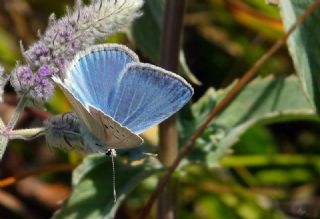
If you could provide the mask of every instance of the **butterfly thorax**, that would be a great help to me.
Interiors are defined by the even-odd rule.
[[[108,149],[106,145],[90,133],[85,126],[81,122],[76,114],[71,112],[51,117],[45,121],[46,131],[46,139],[50,147],[55,147],[59,148],[63,150],[75,150],[81,153],[87,154],[88,153],[96,153],[98,152],[105,153]]]

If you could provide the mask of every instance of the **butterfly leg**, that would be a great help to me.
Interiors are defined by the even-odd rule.
[[[63,135],[63,138],[65,142],[69,147],[71,149],[75,149],[73,145],[71,144],[66,135]]]

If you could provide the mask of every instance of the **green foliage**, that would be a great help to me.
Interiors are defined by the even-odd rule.
[[[135,166],[125,165],[118,162],[116,164],[117,177],[116,182],[117,194],[118,198],[117,203],[113,203],[112,169],[111,158],[108,162],[105,156],[88,156],[77,169],[73,172],[73,193],[64,204],[62,208],[55,214],[53,218],[69,218],[67,219],[76,218],[114,218],[117,209],[122,202],[131,191],[143,180],[149,176],[150,176],[160,171],[157,167],[150,166],[145,163],[143,165]]]
[[[248,155],[259,154],[267,156],[273,155],[277,153],[278,151],[277,149],[275,140],[274,140],[272,135],[268,129],[264,126],[259,124],[251,127],[242,135],[238,143],[233,146],[233,150],[237,155],[246,154]]]
[[[293,199],[303,197],[310,198],[312,192],[319,190],[320,161],[319,134],[320,123],[315,109],[319,110],[320,103],[319,99],[320,89],[319,83],[320,31],[319,27],[320,13],[319,9],[288,39],[288,45],[298,76],[288,74],[294,71],[285,48],[271,58],[259,72],[259,77],[248,84],[231,103],[210,125],[196,142],[194,149],[183,161],[175,176],[180,182],[180,218],[222,218],[231,219],[264,218],[279,219],[286,218],[278,204],[284,199]],[[179,145],[182,146],[203,122],[218,103],[226,96],[237,80],[270,46],[274,41],[283,35],[279,11],[276,6],[271,6],[260,0],[224,1],[218,0],[198,1],[190,1],[186,13],[184,36],[184,50],[180,51],[179,73],[195,85],[195,96],[192,102],[178,113]],[[130,151],[128,158],[122,154],[116,160],[116,187],[119,201],[114,205],[113,199],[111,159],[101,156],[87,156],[72,174],[72,192],[52,218],[113,218],[121,205],[121,210],[130,212],[134,219],[154,189],[158,175],[163,170],[159,166],[156,157],[148,157],[145,161],[137,160],[147,156],[141,152],[153,152],[150,145],[145,144],[143,149]],[[147,60],[157,64],[159,59],[160,39],[164,13],[164,5],[162,0],[146,0],[143,10],[143,15],[133,24],[129,38],[123,33],[114,35],[104,41],[109,42],[122,42],[133,40],[137,49]],[[0,59],[8,70],[13,67],[19,54],[14,31],[0,28]],[[285,29],[288,29],[314,0],[279,0]],[[53,10],[59,15],[63,14],[63,8],[67,1],[52,1],[49,5],[39,0],[29,0],[29,4],[38,17],[47,17]],[[44,162],[38,148],[26,146],[20,142],[13,142],[13,147],[28,149],[17,153],[19,159],[35,159],[34,166]],[[61,92],[57,92],[51,102],[46,105],[47,110],[54,114],[71,110]],[[1,135],[0,140],[0,160],[8,140]],[[37,20],[42,26],[46,25],[44,21]],[[66,160],[56,158],[60,163]],[[5,127],[0,120],[0,128]]]
[[[307,101],[296,77],[292,76],[287,78],[281,77],[269,77],[262,79],[257,79],[251,82],[214,121],[198,142],[197,149],[197,153],[193,153],[193,157],[202,161],[206,160],[210,164],[214,164],[225,153],[227,148],[237,142],[239,138],[244,132],[255,124],[260,123],[266,124],[276,122],[303,119],[315,119],[317,118],[311,104]],[[203,121],[208,115],[211,110],[227,93],[230,87],[216,92],[210,88],[203,97],[192,106],[192,115],[189,117],[183,117],[182,121],[183,133],[192,133]]]
[[[302,83],[303,88],[309,100],[313,105],[319,112],[320,102],[320,63],[319,59],[320,55],[320,40],[319,42],[320,29],[318,28],[319,24],[320,16],[320,10],[318,9],[306,19],[306,21],[301,25],[297,29],[288,40],[288,48],[292,57],[299,77]],[[279,1],[285,28],[289,29],[292,24],[296,21],[297,17],[301,15],[307,7],[311,5],[315,1],[311,0],[299,1],[301,0],[282,0],[284,1]]]
[[[246,88],[241,93],[232,103],[215,121],[205,133],[198,141],[196,151],[188,159],[190,164],[195,161],[202,163],[205,162],[210,166],[214,165],[225,152],[227,148],[233,145],[245,131],[257,123],[262,124],[299,119],[314,119],[316,118],[312,107],[303,94],[302,90],[296,77],[292,76],[287,78],[281,77],[269,77],[262,79],[256,79]],[[107,216],[104,212],[113,212],[111,208],[117,209],[118,204],[113,206],[111,184],[112,180],[110,180],[111,172],[106,172],[106,163],[104,157],[88,157],[77,169],[74,173],[73,180],[74,189],[73,194],[62,209],[59,218],[71,217],[74,213],[71,209],[82,209],[80,215],[101,216]],[[192,107],[192,112],[191,119],[187,117],[181,117],[181,125],[183,133],[192,133],[201,123],[207,116],[216,103],[220,101],[226,94],[230,88],[215,92],[212,88],[197,102]],[[123,195],[135,188],[140,180],[154,173],[154,170],[145,171],[146,166],[141,166],[134,168],[130,166],[121,166],[117,168],[118,177],[117,181],[118,189]],[[299,169],[293,169],[290,173],[291,177],[289,178],[284,175],[279,178],[277,174],[281,174],[282,170],[266,171],[257,173],[257,181],[266,178],[271,180],[264,182],[268,184],[272,182],[276,184],[282,183],[305,181],[311,177],[311,175],[302,176]],[[84,208],[81,204],[84,198],[91,204]],[[132,180],[128,183],[129,176],[133,176]],[[145,174],[140,175],[135,175],[141,171]],[[102,207],[102,203],[107,203],[111,203]],[[288,181],[279,181],[282,179]],[[276,179],[277,181],[269,181]]]
[[[264,129],[249,129],[257,124],[271,124],[277,122],[306,119],[311,120],[317,120],[314,109],[305,96],[301,88],[298,80],[295,76],[285,77],[274,77],[270,76],[263,79],[259,78],[250,83],[235,99],[225,111],[214,121],[197,142],[195,151],[188,156],[186,164],[191,164],[195,162],[211,166],[216,164],[221,157],[226,153],[226,149],[234,145],[247,130],[252,130],[246,134],[248,139],[256,143],[252,152],[246,151],[241,153],[248,154],[258,154],[272,156],[278,151],[274,148],[274,143]],[[144,15],[133,25],[132,34],[138,48],[155,63],[159,58],[159,52],[160,32],[163,14],[163,6],[161,1],[147,1],[144,7]],[[180,123],[179,121],[181,143],[185,142],[198,126],[199,127],[214,107],[228,92],[232,86],[216,91],[211,88],[194,104],[190,107],[186,107],[180,115]],[[260,210],[254,199],[248,200],[236,210],[237,213],[227,213],[229,208],[236,208],[218,197],[202,197],[198,204],[205,209],[211,209],[206,218],[214,217],[221,218],[222,216],[230,218],[262,218],[269,210]],[[93,172],[98,175],[102,160],[92,160],[88,159],[74,172],[73,183],[75,189],[71,197],[64,206],[61,212],[67,212],[75,206],[80,199],[77,194],[81,191],[93,191],[100,194],[99,190],[93,188],[92,180],[105,181],[103,177],[95,179],[93,174],[90,185],[86,180]],[[300,168],[290,170],[288,174],[284,174],[282,169],[259,170],[253,178],[242,176],[247,183],[254,185],[260,182],[264,184],[287,184],[291,182],[305,182],[313,178],[313,174]],[[106,216],[98,206],[95,210],[91,209],[83,211],[96,212],[89,215]],[[116,171],[120,177],[128,176],[125,166]],[[124,186],[130,185],[131,190],[138,185],[131,181],[127,185],[122,182]],[[109,204],[112,200],[111,189],[108,196]],[[274,214],[271,218],[282,218],[278,214]],[[258,145],[262,145],[263,149],[257,149]],[[227,161],[222,160],[222,164],[227,165]],[[284,157],[279,157],[280,164]],[[189,74],[189,79],[195,81]],[[119,206],[115,205],[114,210]],[[188,173],[188,168],[184,170]],[[65,217],[65,213],[60,214]]]

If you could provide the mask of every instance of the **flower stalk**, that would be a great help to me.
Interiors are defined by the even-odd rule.
[[[44,127],[41,127],[37,128],[23,129],[13,130],[10,134],[10,136],[9,136],[11,140],[14,139],[31,140],[36,138],[40,136],[45,134],[46,128]]]
[[[180,47],[181,47],[181,37],[182,27],[185,4],[184,0],[173,1],[167,0],[164,20],[163,25],[163,30],[161,38],[160,56],[159,65],[164,68],[173,72],[176,72],[178,68]],[[160,124],[160,134],[159,132],[160,146],[159,153],[162,164],[166,167],[171,166],[178,154],[178,136],[176,124],[176,116],[174,115]],[[163,193],[159,197],[158,202],[157,217],[163,219],[173,219],[178,217],[177,207],[178,205],[178,188],[179,182],[177,178],[172,178]]]
[[[12,131],[16,124],[20,116],[20,115],[23,111],[26,105],[28,100],[27,99],[27,92],[20,97],[22,98],[20,98],[15,111],[8,124],[5,130]]]

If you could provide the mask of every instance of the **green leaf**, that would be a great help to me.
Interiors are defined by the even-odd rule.
[[[310,104],[307,100],[300,86],[299,81],[295,76],[292,76],[287,78],[283,77],[274,78],[270,77],[263,79],[257,79],[247,86],[224,112],[216,119],[215,124],[224,127],[227,134],[219,143],[222,148],[230,146],[236,142],[241,134],[256,123],[269,123],[302,119],[317,119],[315,112]],[[221,96],[226,95],[222,91]]]
[[[78,185],[84,177],[98,166],[101,165],[106,162],[106,157],[98,156],[88,156],[88,157],[84,159],[80,165],[73,171],[72,176],[72,186],[74,186],[74,187]]]
[[[301,24],[289,38],[288,41],[288,47],[303,88],[308,98],[316,109],[319,111],[320,103],[320,42],[319,38],[320,34],[319,22],[320,18],[320,9],[318,9],[308,17],[303,24]],[[313,0],[281,0],[279,3],[282,14],[283,22],[286,30],[288,30],[296,20],[304,11],[309,6],[315,1]]]
[[[273,138],[273,136],[268,128],[262,125],[255,125],[249,128],[241,137],[240,141],[235,145],[233,147],[234,152],[238,155],[241,154],[245,155],[254,154],[261,154],[265,156],[267,156],[274,155],[277,151],[278,148],[276,143]]]
[[[6,149],[7,144],[8,142],[8,138],[4,136],[0,135],[0,160],[2,160],[3,155]],[[5,127],[5,125],[1,118],[0,119],[0,129],[6,128]]]
[[[130,192],[143,180],[155,173],[159,172],[160,169],[153,168],[148,165],[144,164],[136,166],[124,165],[119,162],[116,162],[116,187],[118,199],[116,204],[113,202],[112,169],[111,159],[107,159],[105,156],[97,155],[92,156],[88,156],[78,168],[74,171],[73,178],[73,191],[70,197],[66,200],[61,209],[57,211],[53,217],[56,219],[61,218],[65,219],[76,218],[114,218],[117,209],[128,194]]]
[[[147,0],[143,7],[143,15],[133,23],[132,30],[132,35],[134,40],[138,47],[146,57],[150,58],[153,63],[158,63],[159,59],[160,49],[160,42],[161,30],[163,21],[164,13],[164,5],[162,0]],[[185,77],[193,83],[199,85],[202,83],[192,74],[186,63],[184,53],[181,49],[179,57],[179,63],[178,70],[179,74]]]
[[[226,149],[238,141],[240,136],[249,128],[258,123],[269,123],[301,119],[318,119],[312,106],[307,100],[299,84],[297,77],[293,76],[287,78],[281,77],[268,77],[263,79],[259,78],[250,83],[218,117],[214,121],[198,141],[197,140],[196,151],[200,156],[198,157],[194,155],[194,159],[201,160],[206,160],[210,163],[216,162],[226,151]],[[209,113],[210,109],[228,93],[230,87],[225,90],[221,90],[217,92],[211,89],[196,103],[192,107],[194,118],[194,126],[189,125],[188,128],[199,126]]]

